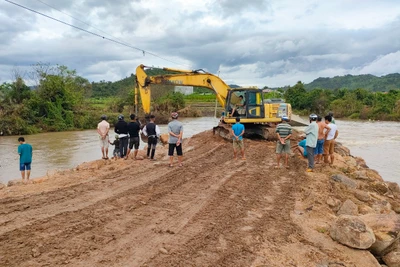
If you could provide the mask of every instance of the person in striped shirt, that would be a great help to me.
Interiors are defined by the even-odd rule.
[[[283,153],[285,153],[285,167],[289,169],[288,161],[289,155],[291,151],[290,144],[290,138],[292,134],[292,129],[291,125],[288,124],[289,120],[289,118],[283,115],[282,119],[282,123],[278,124],[276,128],[276,131],[278,139],[276,148],[277,160],[277,164],[274,168],[280,168],[280,160],[282,156]]]

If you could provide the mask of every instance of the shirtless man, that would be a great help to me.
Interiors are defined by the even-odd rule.
[[[322,117],[320,116],[319,115],[317,119],[318,131],[318,136],[317,145],[315,149],[314,148],[315,164],[318,164],[322,162],[323,148],[324,147],[325,133],[330,131],[330,127],[324,122],[322,121]]]
[[[337,125],[332,123],[332,117],[328,115],[326,116],[325,117],[325,122],[330,129],[330,130],[325,133],[324,150],[323,148],[324,163],[328,163],[333,166],[334,160],[334,150],[335,140],[339,134],[337,129]],[[330,161],[328,161],[329,156],[330,157]]]

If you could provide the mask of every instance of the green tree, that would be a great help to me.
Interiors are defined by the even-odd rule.
[[[286,102],[290,103],[294,109],[300,110],[307,109],[307,93],[304,87],[304,84],[300,81],[298,81],[296,85],[292,87],[290,87],[285,91],[284,95]]]

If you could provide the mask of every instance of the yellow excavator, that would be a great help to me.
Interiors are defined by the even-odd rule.
[[[175,74],[148,76],[145,71],[148,67],[140,64],[136,69],[135,105],[138,106],[138,94],[140,94],[143,109],[146,114],[150,114],[151,100],[151,84],[163,84],[185,86],[191,86],[207,88],[213,91],[224,111],[221,121],[218,126],[214,127],[214,131],[226,139],[230,138],[230,126],[235,123],[236,117],[240,117],[240,122],[245,125],[245,137],[252,137],[254,136],[269,140],[276,139],[275,131],[272,127],[281,122],[283,116],[291,118],[292,112],[291,105],[280,99],[264,99],[264,94],[262,90],[255,88],[231,88],[221,79],[217,76],[202,70],[184,70],[168,68],[162,68],[162,70]]]

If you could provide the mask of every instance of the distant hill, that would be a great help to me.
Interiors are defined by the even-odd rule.
[[[128,92],[134,88],[136,80],[135,81],[136,76],[132,74],[131,75],[131,76],[115,82],[108,81],[92,82],[92,97],[103,97],[118,96],[127,95]]]
[[[307,90],[311,90],[317,88],[327,89],[331,89],[346,88],[352,90],[359,88],[368,89],[372,91],[388,91],[392,89],[400,89],[400,73],[395,73],[379,77],[372,75],[368,74],[364,75],[354,75],[336,76],[332,78],[323,78],[321,77],[308,84],[303,85]]]

